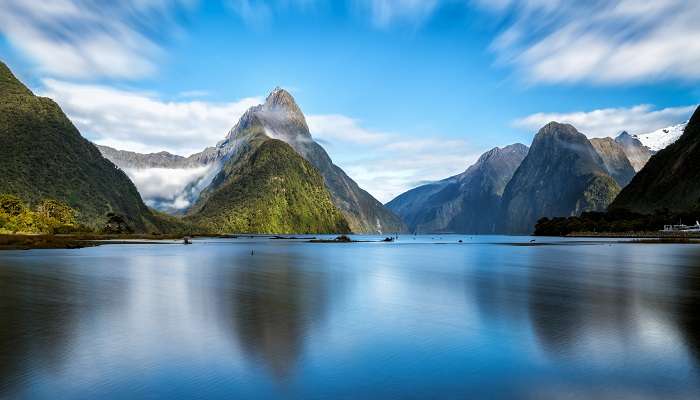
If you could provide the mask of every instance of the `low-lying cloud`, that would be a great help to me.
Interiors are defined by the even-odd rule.
[[[145,202],[152,207],[160,209],[181,210],[190,206],[209,182],[218,169],[215,165],[210,165],[194,168],[179,169],[157,168],[140,169],[128,168],[123,170],[134,183]]]
[[[588,111],[565,113],[537,113],[514,121],[513,126],[533,131],[537,130],[551,121],[570,124],[589,137],[614,137],[622,131],[626,131],[631,134],[642,134],[683,122],[688,119],[697,106],[675,107],[655,110],[652,105],[639,105],[629,108],[607,108]]]

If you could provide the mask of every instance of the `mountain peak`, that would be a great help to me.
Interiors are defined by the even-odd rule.
[[[294,98],[289,92],[282,88],[278,86],[267,96],[265,103],[265,107],[269,109],[276,109],[283,108],[295,112],[301,112]]]

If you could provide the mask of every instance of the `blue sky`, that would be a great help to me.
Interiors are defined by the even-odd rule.
[[[48,5],[41,2],[0,0],[0,56],[34,91],[57,100],[85,136],[98,143],[135,151],[167,150],[182,154],[194,152],[223,138],[245,109],[259,102],[277,85],[289,89],[307,115],[313,134],[326,148],[334,160],[382,202],[417,184],[461,172],[485,150],[519,141],[528,145],[538,127],[552,119],[573,123],[588,136],[609,136],[623,129],[639,134],[686,120],[700,99],[700,4],[681,0],[580,2],[533,0],[347,0],[241,0],[201,1],[134,0],[111,4],[99,1],[57,0]]]

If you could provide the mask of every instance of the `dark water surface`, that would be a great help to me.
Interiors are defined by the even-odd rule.
[[[178,398],[497,398],[700,399],[700,245],[595,243],[525,247],[497,243],[514,241],[527,242],[529,238],[463,237],[465,244],[455,244],[459,236],[404,238],[394,243],[315,244],[265,239],[198,240],[191,246],[168,244],[111,245],[77,250],[0,251],[0,398],[97,399]]]

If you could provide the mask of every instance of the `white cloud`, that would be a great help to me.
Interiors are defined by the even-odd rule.
[[[202,179],[209,183],[213,174],[219,169],[214,165],[209,165],[195,168],[170,169],[164,168],[133,169],[128,167],[124,171],[134,183],[146,203],[151,207],[182,209],[189,207],[191,203],[198,195],[204,185],[194,185]]]
[[[135,0],[115,2],[107,2],[95,0],[54,0],[50,1],[30,0],[0,0],[0,32],[6,36],[10,43],[34,61],[44,73],[62,77],[85,78],[101,77],[136,78],[151,74],[156,70],[155,60],[161,56],[162,52],[156,40],[152,38],[156,32],[169,32],[175,29],[174,10],[191,6],[195,0]]]
[[[348,142],[356,144],[370,144],[377,143],[386,139],[388,135],[384,133],[370,131],[360,126],[358,121],[352,118],[338,114],[331,114],[327,115],[312,115],[307,117],[307,123],[315,139],[327,142]]]
[[[679,107],[654,110],[651,105],[639,105],[629,108],[607,108],[584,112],[560,113],[536,113],[515,121],[514,126],[536,131],[549,122],[554,121],[562,123],[570,123],[583,133],[590,137],[613,137],[624,130],[632,134],[639,134],[649,132],[688,120],[696,106]]]
[[[307,118],[313,138],[324,145],[335,163],[362,187],[382,202],[387,202],[405,191],[425,182],[439,180],[462,172],[477,159],[479,154],[466,141],[437,136],[417,139],[401,134],[377,131],[363,127],[358,120],[342,115],[312,115]]]
[[[51,79],[45,79],[40,94],[56,100],[85,137],[97,143],[120,149],[141,152],[154,152],[166,150],[176,154],[185,155],[200,151],[205,147],[213,145],[225,137],[226,133],[248,108],[261,102],[262,98],[245,98],[235,102],[217,103],[198,101],[165,101],[152,94],[117,89],[105,86],[73,83]]]
[[[683,0],[659,0],[651,2],[634,0],[567,2],[555,0],[502,0],[492,3],[480,0],[476,2],[496,12],[514,16],[511,23],[494,41],[492,47],[497,53],[501,62],[517,66],[531,82],[557,83],[586,81],[601,84],[612,84],[664,79],[695,80],[700,79],[700,14],[700,2]]]
[[[203,101],[164,101],[154,94],[117,89],[105,86],[73,83],[46,78],[39,93],[57,101],[84,136],[97,143],[118,149],[147,153],[165,150],[175,154],[189,155],[219,142],[247,109],[264,101],[261,97],[247,98],[232,103],[215,103]],[[384,202],[422,182],[441,179],[463,171],[479,156],[466,141],[438,137],[416,139],[399,133],[379,131],[365,127],[360,120],[339,114],[307,115],[307,120],[313,137],[323,145],[336,163],[364,188]],[[188,173],[166,172],[148,175],[144,172],[128,174],[135,180],[144,198],[171,198],[171,192],[166,185],[168,179],[174,177],[173,186],[178,187],[191,180]],[[150,186],[156,189],[153,194],[141,191]]]

